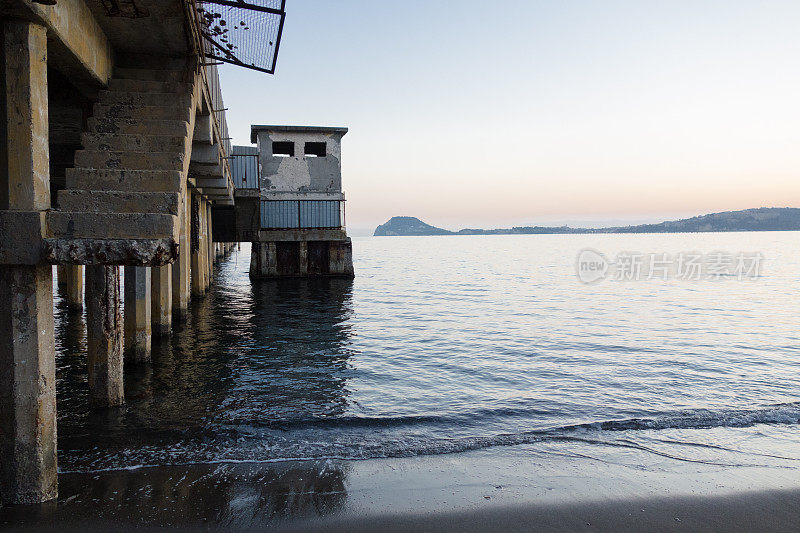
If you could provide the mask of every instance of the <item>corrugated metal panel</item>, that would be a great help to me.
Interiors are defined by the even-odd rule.
[[[258,150],[257,147],[243,146],[234,146],[232,155],[229,160],[235,187],[239,189],[259,189],[259,184]]]
[[[343,227],[342,219],[343,201],[315,200],[275,200],[271,201],[263,200],[261,204],[261,228],[266,229],[302,229],[323,228],[327,229]]]
[[[300,201],[299,212],[300,228],[336,228],[341,227],[340,212],[340,201]]]

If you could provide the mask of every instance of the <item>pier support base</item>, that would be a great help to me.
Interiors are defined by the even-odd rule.
[[[191,290],[192,296],[200,296],[204,295],[207,287],[208,263],[206,216],[206,210],[202,198],[198,195],[194,195],[192,199],[191,244]]]
[[[57,497],[55,358],[52,267],[48,265],[8,265],[0,265],[0,502],[7,504],[38,503]],[[0,171],[0,210],[38,212],[36,218],[43,221],[43,212],[50,206],[47,59],[47,31],[43,26],[2,17],[0,21]],[[3,244],[22,252],[21,248],[37,249],[42,244],[31,238],[25,239],[3,227]]]
[[[206,236],[206,247],[207,259],[206,266],[207,270],[206,277],[206,288],[210,287],[213,281],[213,273],[214,265],[216,262],[215,243],[213,241],[211,222],[211,204],[205,201],[205,214]]]
[[[172,265],[168,264],[160,267],[153,267],[151,274],[151,306],[152,328],[153,334],[160,336],[166,336],[171,333],[172,325]]]
[[[252,243],[250,270],[250,278],[316,277],[327,277],[354,278],[354,272],[352,258],[352,245],[349,239],[340,241],[294,241],[256,242]]]
[[[123,374],[123,337],[120,307],[119,266],[88,265],[86,269],[87,346],[88,350],[88,377],[91,403],[95,407],[111,407],[121,405],[124,401]]]
[[[124,272],[124,287],[125,313],[124,320],[125,338],[124,342],[125,348],[125,361],[136,364],[150,361],[151,357],[151,272],[149,267],[140,267],[126,266]]]
[[[55,358],[52,299],[52,270],[50,266],[0,266],[0,454],[0,497],[3,503],[36,503],[55,498],[57,494]]]

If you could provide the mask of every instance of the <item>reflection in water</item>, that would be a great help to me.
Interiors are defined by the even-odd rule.
[[[57,302],[59,449],[61,500],[71,498],[69,508],[78,513],[93,501],[118,502],[104,509],[122,521],[155,512],[151,519],[167,523],[173,518],[235,523],[238,509],[245,505],[251,518],[328,512],[344,502],[344,470],[332,461],[265,463],[280,449],[286,427],[306,421],[339,416],[347,409],[350,346],[351,280],[291,280],[250,282],[234,257],[218,265],[216,282],[205,297],[192,300],[188,321],[175,327],[172,337],[153,340],[152,364],[125,368],[126,405],[118,409],[89,410],[87,390],[85,328],[83,315],[69,312]]]
[[[347,496],[345,489],[346,465],[329,462],[292,462],[273,464],[202,465],[186,467],[166,466],[128,471],[116,471],[85,474],[62,474],[59,479],[61,495],[57,504],[5,508],[0,515],[0,525],[57,521],[60,526],[88,522],[96,525],[105,521],[116,524],[142,524],[177,525],[188,527],[210,524],[241,529],[265,525],[281,519],[308,518],[330,514],[344,507]]]

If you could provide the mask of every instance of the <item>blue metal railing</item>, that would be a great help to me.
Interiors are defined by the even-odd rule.
[[[257,147],[239,146],[233,146],[233,152],[229,159],[234,185],[236,189],[259,189],[259,168]]]
[[[344,229],[344,200],[261,200],[261,228],[277,230],[288,229]]]

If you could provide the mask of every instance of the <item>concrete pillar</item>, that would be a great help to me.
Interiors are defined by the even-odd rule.
[[[57,497],[56,424],[54,336],[52,302],[52,270],[50,266],[0,266],[0,454],[0,495],[4,503],[35,503]]]
[[[208,202],[205,203],[205,213],[206,217],[205,219],[207,239],[206,244],[206,250],[208,255],[207,268],[206,287],[210,286],[213,281],[213,270],[216,260],[216,256],[212,232],[211,221],[211,204]]]
[[[153,333],[158,336],[166,336],[171,333],[172,323],[172,265],[168,264],[160,267],[153,267],[151,274],[151,307],[152,329]]]
[[[56,417],[52,268],[48,265],[0,265],[0,501],[6,504],[43,502],[57,497]],[[42,211],[50,208],[47,79],[47,44],[45,27],[5,18],[0,20],[2,30],[0,68],[0,209],[11,211]],[[29,242],[29,246],[39,246],[38,242]]]
[[[63,295],[66,305],[72,309],[78,310],[83,308],[83,265],[69,265],[65,267],[65,285],[63,291]]]
[[[190,196],[188,190],[183,196],[180,218],[179,255],[172,267],[172,297],[173,313],[175,320],[182,321],[187,317],[190,292],[190,248],[189,244],[190,226]]]
[[[277,275],[277,248],[275,242],[253,242],[251,252],[250,277],[254,278],[263,277],[273,277]]]
[[[205,270],[204,263],[203,243],[204,239],[202,228],[203,228],[202,219],[201,198],[197,195],[193,195],[191,203],[191,215],[192,219],[191,230],[191,292],[193,296],[201,296],[205,293],[204,274]]]
[[[56,267],[57,277],[57,286],[59,290],[66,287],[67,277],[67,265],[59,265]]]
[[[88,350],[88,376],[91,404],[96,407],[109,407],[121,405],[124,401],[123,376],[123,336],[120,300],[120,275],[118,266],[88,265],[86,271],[87,346]]]
[[[137,364],[150,361],[151,357],[151,272],[149,267],[125,266],[124,275],[124,298],[125,312],[124,321],[125,337],[124,342],[126,362]]]
[[[308,241],[299,241],[299,267],[298,271],[299,275],[306,275],[308,271]]]

